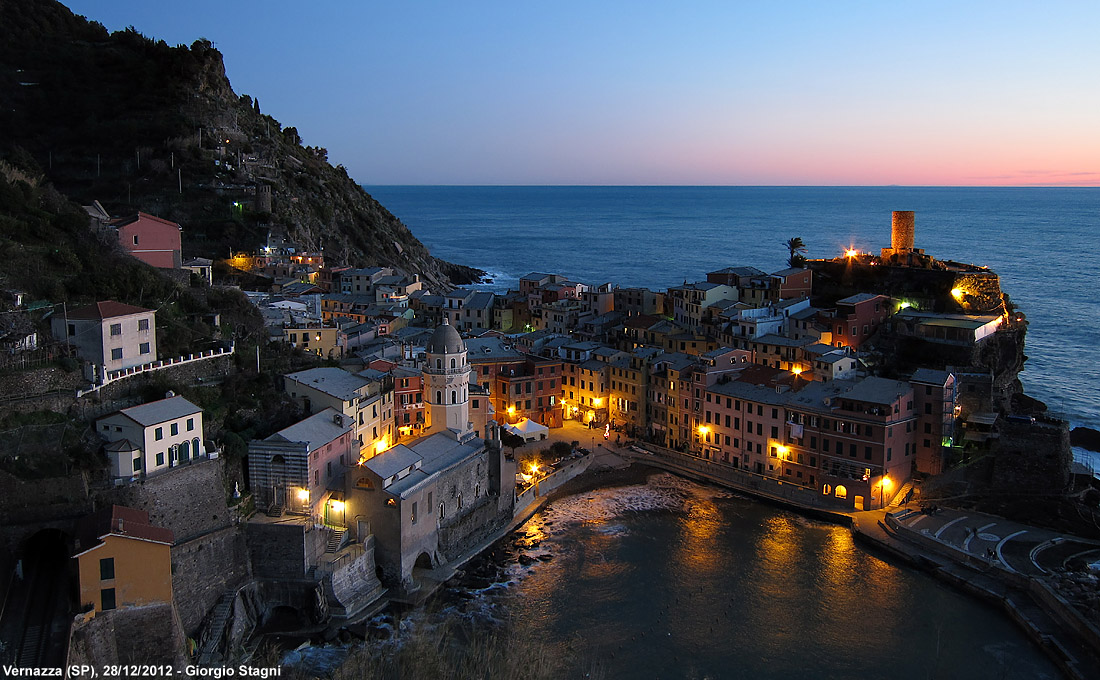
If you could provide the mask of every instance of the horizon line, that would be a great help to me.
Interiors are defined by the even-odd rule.
[[[793,184],[789,185],[769,184],[754,185],[749,184],[595,184],[543,183],[539,184],[461,183],[382,183],[360,182],[360,186],[389,187],[436,187],[459,188],[775,188],[779,188],[870,189],[898,188],[903,189],[923,189],[927,188],[940,189],[1100,189],[1100,185],[1044,184],[1000,185],[914,185],[898,184],[876,185],[825,185]]]

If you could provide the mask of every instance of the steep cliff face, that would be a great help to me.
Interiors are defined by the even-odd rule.
[[[220,53],[206,40],[173,47],[150,40],[131,29],[110,34],[99,24],[77,17],[53,0],[0,0],[0,99],[11,104],[0,109],[0,155],[18,156],[22,166],[33,162],[56,187],[84,204],[99,199],[111,213],[120,215],[142,210],[177,221],[183,226],[185,256],[226,257],[231,250],[252,249],[273,234],[325,252],[328,262],[356,266],[387,265],[418,273],[440,288],[476,280],[480,272],[434,259],[401,222],[357,185],[342,168],[328,164],[326,149],[303,146],[298,131],[261,112],[258,101],[233,93]]]

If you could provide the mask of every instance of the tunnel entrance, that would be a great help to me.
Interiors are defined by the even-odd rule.
[[[57,529],[50,528],[38,531],[26,541],[11,574],[11,588],[0,625],[0,639],[3,643],[3,659],[24,667],[63,666],[65,646],[72,612],[74,582],[70,561],[71,541],[68,535]]]

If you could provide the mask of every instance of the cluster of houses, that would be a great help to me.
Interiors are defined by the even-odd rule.
[[[512,516],[516,464],[500,451],[500,427],[559,428],[569,421],[616,429],[628,438],[810,489],[849,509],[872,509],[887,506],[914,473],[940,473],[960,444],[960,411],[981,409],[981,395],[966,399],[989,378],[924,367],[894,378],[874,377],[865,367],[867,341],[883,333],[954,346],[977,346],[998,330],[1002,316],[919,311],[910,302],[874,293],[857,293],[822,308],[811,305],[812,269],[791,268],[769,274],[753,267],[728,267],[663,291],[577,283],[555,274],[533,273],[520,278],[519,289],[503,294],[464,288],[436,294],[417,278],[389,268],[326,268],[322,255],[284,245],[239,258],[234,266],[267,273],[277,281],[274,292],[250,294],[266,319],[271,339],[340,363],[286,374],[282,389],[302,408],[302,421],[248,444],[248,483],[262,518],[297,516],[335,533],[337,545],[371,542],[383,582],[412,588],[414,569],[447,563],[471,536]],[[209,454],[202,438],[202,411],[180,396],[165,397],[97,420],[114,476],[122,480],[157,473]],[[128,334],[149,331],[149,311],[102,304],[82,322],[99,324],[98,336],[113,337],[116,323]],[[128,339],[119,358],[148,351],[140,338]],[[82,333],[70,313],[68,335]]]

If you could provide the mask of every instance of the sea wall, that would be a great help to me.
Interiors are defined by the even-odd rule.
[[[186,640],[172,604],[154,604],[138,607],[132,607],[102,612],[97,615],[88,614],[76,616],[70,631],[66,666],[87,664],[99,669],[106,665],[131,664],[163,665],[171,666],[180,672],[187,663]]]

